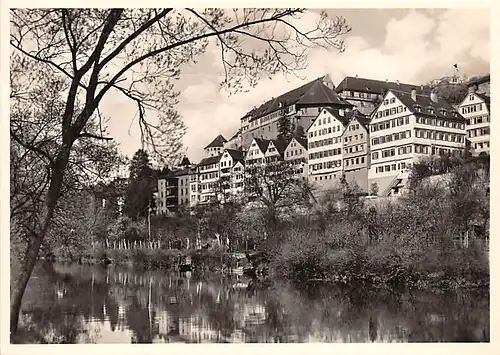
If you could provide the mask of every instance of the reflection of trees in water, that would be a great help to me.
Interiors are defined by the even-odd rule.
[[[26,307],[32,313],[30,322],[38,329],[52,329],[66,342],[76,342],[78,334],[84,333],[82,322],[78,320],[81,314],[85,321],[109,319],[113,332],[128,327],[134,334],[132,341],[143,343],[155,340],[172,341],[203,341],[201,334],[218,334],[210,341],[230,341],[240,334],[246,342],[335,341],[351,342],[388,341],[489,341],[489,298],[482,292],[469,292],[441,294],[401,291],[371,291],[362,287],[348,289],[324,285],[316,285],[300,290],[289,285],[275,284],[267,289],[260,289],[251,283],[248,289],[244,287],[248,280],[232,277],[223,278],[219,275],[189,276],[115,267],[107,268],[72,265],[42,270],[47,276],[41,284],[42,292],[32,288],[31,306]],[[179,327],[191,327],[199,339],[189,339],[189,331],[182,331]],[[65,290],[62,298],[57,298],[55,287]]]

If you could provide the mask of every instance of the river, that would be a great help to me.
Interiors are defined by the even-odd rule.
[[[27,341],[39,341],[53,343],[88,343],[249,342],[454,342],[463,341],[488,342],[490,337],[489,324],[489,290],[474,290],[455,292],[437,292],[356,289],[329,285],[313,285],[300,289],[284,283],[272,283],[266,287],[244,276],[194,273],[181,274],[173,272],[115,266],[39,263],[36,268],[26,290],[20,319],[22,326],[37,337]]]

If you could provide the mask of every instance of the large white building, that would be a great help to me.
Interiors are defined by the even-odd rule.
[[[312,185],[316,187],[318,191],[326,190],[335,187],[339,182],[343,174],[342,157],[342,136],[349,120],[347,116],[348,111],[344,109],[339,109],[323,108],[311,125],[307,131],[308,141],[308,178]]]
[[[220,169],[219,162],[220,164],[221,155],[217,155],[203,159],[197,166],[198,188],[199,199],[199,203],[203,204],[216,202],[220,189]]]
[[[467,139],[469,140],[471,152],[474,156],[482,155],[490,153],[490,97],[476,92],[474,86],[469,86],[469,92],[462,102],[459,106],[460,113],[465,117],[466,123]]]
[[[290,141],[287,146],[284,152],[284,160],[290,163],[292,166],[296,175],[300,177],[304,180],[306,180],[308,171],[307,166],[308,157],[307,148],[307,139],[294,137]]]
[[[410,93],[393,90],[388,90],[382,102],[374,112],[370,123],[371,157],[371,166],[369,172],[369,184],[377,184],[379,191],[379,195],[399,195],[408,177],[408,166],[421,157],[427,155],[463,154],[465,146],[465,119],[445,100],[438,98],[436,94],[424,95],[417,95],[416,90],[412,90]]]
[[[243,151],[232,149],[225,149],[220,159],[219,165],[220,169],[221,189],[219,193],[218,199],[223,202],[234,199],[241,198],[244,191],[244,182],[245,178],[244,167],[244,155]]]

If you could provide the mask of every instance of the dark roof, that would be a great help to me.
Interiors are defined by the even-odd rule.
[[[421,92],[428,92],[431,90],[427,86],[394,82],[371,79],[362,78],[356,77],[346,76],[336,88],[336,92],[339,93],[346,90],[353,91],[377,94],[385,94],[386,91],[390,89],[402,91],[410,91],[414,88]]]
[[[291,140],[277,139],[276,140],[272,140],[272,141],[278,152],[282,155],[286,149],[290,141]]]
[[[192,173],[193,173],[192,169],[188,168],[183,168],[178,170],[172,171],[172,176],[176,176],[174,177],[188,175]]]
[[[280,103],[282,103],[286,106],[294,104],[301,105],[329,105],[352,106],[351,104],[337,95],[335,91],[329,88],[324,82],[325,76],[324,76],[307,83],[301,86],[283,94],[266,102],[260,106],[249,111],[244,117],[251,116],[250,120],[253,120],[280,109]]]
[[[219,134],[213,141],[204,148],[205,149],[213,147],[223,147],[224,145],[227,141],[223,136]]]
[[[362,113],[355,109],[346,113],[346,117],[348,117],[350,121],[354,119],[355,119],[367,130],[370,122],[370,117]]]
[[[182,162],[181,160],[180,166],[184,166],[191,165],[191,163],[189,159],[187,159],[189,158],[185,156],[184,158],[183,156]]]
[[[326,110],[331,114],[345,126],[348,124],[350,118],[348,116],[349,112],[345,112],[344,110],[344,115],[341,115],[339,111],[341,111],[339,109],[335,109],[327,107],[323,108]]]
[[[227,149],[224,151],[227,151],[234,161],[238,161],[243,162],[244,160],[244,152],[240,150],[232,149]]]
[[[307,138],[303,138],[295,137],[295,140],[305,148],[307,149]]]
[[[219,162],[222,155],[223,154],[219,154],[219,155],[202,159],[198,165],[197,166],[209,165],[212,164],[217,163]]]
[[[431,101],[430,95],[416,94],[416,101],[412,100],[411,93],[394,90],[390,90],[412,113],[416,113],[416,106],[420,106],[422,110],[419,114],[426,114],[443,118],[455,120],[462,122],[465,122],[465,118],[459,114],[457,110],[450,104],[442,98],[438,98],[437,102]],[[456,117],[452,115],[443,115],[440,111],[444,109],[448,112],[453,112],[458,113]],[[431,108],[435,109],[433,115],[427,111]]]
[[[469,86],[474,85],[478,85],[483,83],[490,82],[490,74],[488,74],[486,75],[473,78],[467,83]]]
[[[268,140],[260,138],[254,138],[255,141],[261,151],[262,152],[264,153],[266,151],[269,144],[270,140]]]

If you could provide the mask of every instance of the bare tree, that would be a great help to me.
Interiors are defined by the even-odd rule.
[[[30,226],[30,241],[19,277],[17,277],[11,311],[11,332],[16,333],[22,297],[36,260],[40,246],[50,226],[67,177],[71,178],[70,163],[75,155],[84,154],[85,141],[107,139],[100,131],[103,121],[99,108],[106,96],[113,91],[120,93],[137,105],[136,116],[144,147],[151,151],[160,162],[175,156],[183,133],[181,120],[175,108],[178,94],[174,89],[173,81],[180,77],[184,66],[194,62],[196,57],[205,51],[212,40],[220,46],[224,77],[221,83],[230,93],[255,86],[260,78],[278,73],[294,73],[306,67],[308,52],[317,47],[344,50],[342,37],[351,30],[343,18],[330,18],[322,11],[312,28],[303,28],[298,24],[306,9],[200,9],[11,9],[10,18],[12,60],[20,64],[13,72],[23,77],[12,85],[11,99],[17,103],[17,112],[27,112],[26,127],[33,127],[33,118],[39,115],[31,108],[37,105],[33,96],[24,92],[26,87],[31,91],[35,85],[40,92],[38,99],[44,99],[43,88],[47,88],[46,96],[54,95],[54,102],[59,102],[57,108],[47,113],[47,131],[53,133],[53,139],[47,141],[35,132],[30,140],[22,139],[26,135],[11,123],[11,138],[31,154],[37,155],[40,166],[45,165],[36,180],[43,185],[38,189],[41,208],[36,215],[37,222]],[[48,152],[46,145],[53,147]],[[30,168],[36,165],[28,162]]]

